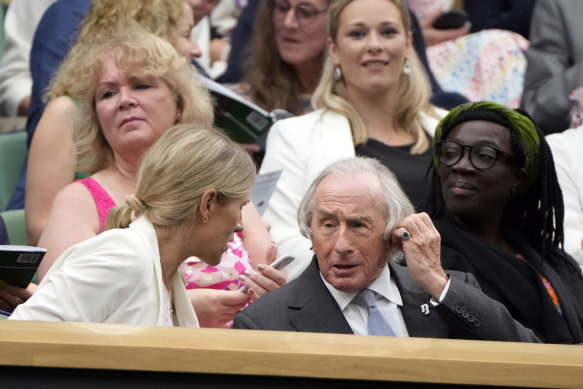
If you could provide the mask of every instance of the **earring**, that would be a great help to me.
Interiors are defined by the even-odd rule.
[[[512,187],[508,195],[508,198],[513,198],[515,195],[517,191],[517,188],[516,187]]]
[[[403,69],[403,73],[407,75],[409,75],[411,72],[411,66],[409,60],[407,59],[404,64]]]
[[[204,215],[206,216],[203,216],[202,221],[203,223],[207,223],[208,221],[208,215]]]
[[[178,110],[177,115],[176,121],[178,122],[180,120],[181,116],[181,111],[179,111]]]
[[[333,74],[334,80],[339,81],[342,77],[342,72],[339,66],[337,64],[334,69],[334,73]]]

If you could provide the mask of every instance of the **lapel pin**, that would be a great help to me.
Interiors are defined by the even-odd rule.
[[[429,315],[430,311],[429,310],[429,305],[427,304],[422,304],[421,307],[421,312],[426,315]]]

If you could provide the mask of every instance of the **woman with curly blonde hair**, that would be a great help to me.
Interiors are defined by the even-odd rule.
[[[73,136],[77,153],[78,169],[90,174],[89,178],[68,184],[56,196],[45,228],[39,240],[39,245],[47,248],[47,253],[37,273],[40,281],[56,258],[67,248],[73,244],[100,233],[104,227],[109,204],[121,204],[127,193],[132,193],[139,165],[144,154],[168,128],[177,123],[196,123],[208,126],[212,125],[213,115],[208,93],[192,76],[192,67],[168,42],[152,34],[137,29],[122,32],[117,36],[92,45],[84,51],[83,59],[77,62],[80,76],[74,91],[77,103],[74,113]]]
[[[84,86],[78,81],[87,76],[82,72],[87,68],[81,64],[86,60],[86,52],[94,44],[112,35],[121,28],[136,25],[168,41],[184,56],[190,59],[201,55],[198,45],[188,37],[194,23],[190,6],[183,0],[129,0],[121,2],[116,0],[98,0],[93,2],[88,14],[82,22],[77,43],[73,46],[52,80],[46,98],[50,100],[36,129],[30,148],[25,200],[27,236],[29,244],[36,245],[46,223],[52,203],[58,191],[74,179],[76,164],[76,152],[72,140],[72,118],[77,110],[75,101],[84,90]]]

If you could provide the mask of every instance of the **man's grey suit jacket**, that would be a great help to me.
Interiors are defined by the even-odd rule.
[[[452,271],[447,271],[451,280],[448,292],[443,302],[434,308],[429,301],[430,296],[414,283],[406,267],[396,264],[390,264],[391,275],[395,280],[401,294],[403,304],[401,311],[410,337],[454,338],[511,341],[540,342],[533,332],[514,320],[502,304],[488,297],[480,291],[476,280],[471,274]],[[235,317],[233,328],[309,332],[349,334],[353,333],[341,310],[321,279],[315,255],[310,265],[297,279],[282,287],[268,293],[249,306]],[[429,314],[424,313],[421,307],[426,304],[429,308]]]

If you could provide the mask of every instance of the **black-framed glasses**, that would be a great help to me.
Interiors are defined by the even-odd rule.
[[[490,145],[485,144],[465,145],[454,140],[444,140],[436,142],[436,154],[440,163],[448,167],[451,167],[461,160],[467,148],[469,151],[469,160],[473,167],[479,170],[485,170],[490,168],[495,165],[499,157],[506,159],[508,163],[514,164],[515,158],[508,154]]]
[[[319,14],[327,11],[327,8],[319,10],[311,4],[307,3],[301,3],[293,7],[292,8],[288,1],[276,0],[274,3],[274,16],[278,18],[285,18],[289,11],[292,9],[294,10],[294,15],[298,23],[304,26],[308,25],[314,22],[316,18]]]

